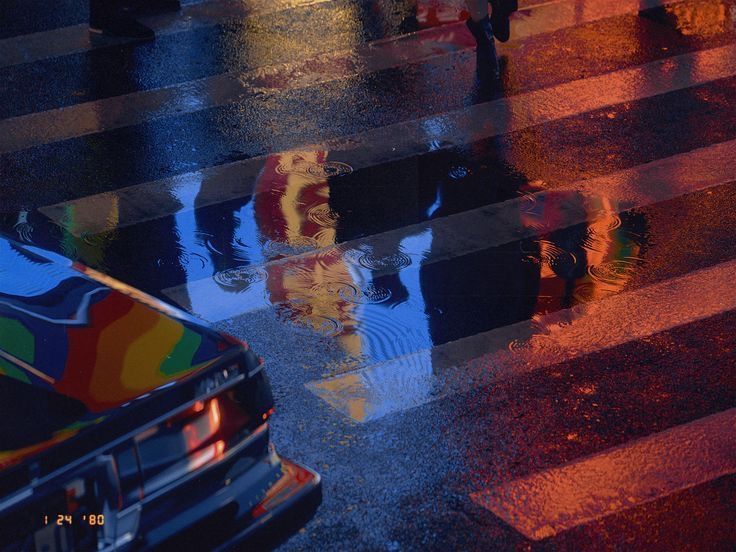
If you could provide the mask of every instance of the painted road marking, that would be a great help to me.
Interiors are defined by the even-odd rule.
[[[217,25],[229,19],[240,19],[248,17],[259,16],[331,2],[333,0],[250,0],[246,3],[241,0],[214,0],[183,6],[181,12],[142,19],[159,35],[174,34],[196,28]],[[73,54],[111,45],[129,43],[130,39],[91,41],[86,23],[9,38],[0,40],[0,68]],[[521,1],[520,11],[525,12],[549,7],[558,4],[571,4],[573,8],[562,7],[565,13],[569,13],[577,20],[598,9],[599,5],[605,4],[605,0],[554,0],[549,2],[526,5]],[[643,10],[661,5],[660,0],[640,0],[638,9]],[[623,0],[615,4],[632,5],[625,11],[616,11],[623,14],[634,10],[637,1]],[[685,0],[670,0],[668,4],[678,3]],[[550,15],[555,19],[563,16]],[[514,28],[516,33],[516,23],[523,25],[517,20]]]
[[[231,72],[151,90],[146,90],[7,119],[0,121],[0,154],[147,122],[167,117],[200,111],[236,102],[251,94],[297,89],[420,62],[474,48],[475,44],[464,23],[444,26],[364,44],[351,50],[322,53],[309,59],[263,67],[242,73]],[[617,15],[634,12],[639,8],[640,0],[629,0],[612,3],[605,0],[562,0],[556,4],[530,9],[526,15],[514,23],[514,41]],[[650,0],[648,4],[657,5],[665,0]],[[501,53],[506,46],[498,45]]]
[[[563,185],[557,188],[389,231],[253,266],[242,267],[242,279],[257,274],[278,274],[339,259],[349,264],[358,252],[391,250],[407,236],[428,232],[437,237],[429,251],[405,251],[412,263],[402,270],[408,270],[524,239],[538,236],[588,221],[603,196],[619,212],[648,206],[736,180],[736,139],[599,177]],[[243,290],[227,290],[217,283],[214,277],[193,280],[162,291],[179,305],[196,305],[195,314],[212,322],[219,321],[270,306],[267,298],[255,288]],[[543,204],[545,196],[560,192],[577,192],[581,201],[565,207],[561,205],[554,225],[525,225],[521,214],[533,211],[535,204]],[[387,264],[384,268],[376,267],[370,272],[374,278],[398,272],[394,265]],[[59,218],[64,213],[45,213]]]
[[[636,67],[473,106],[435,116],[395,124],[314,145],[303,146],[297,149],[329,153],[330,160],[345,163],[357,170],[387,162],[411,157],[516,131],[607,107],[684,89],[736,74],[736,44],[678,56]],[[269,156],[261,156],[229,164],[221,165],[44,207],[40,211],[78,236],[95,234],[175,214],[193,208],[191,201],[179,199],[196,197],[205,181],[209,191],[207,197],[198,197],[197,205],[202,207],[252,195],[257,176],[262,170]],[[99,206],[119,202],[121,216],[113,224],[109,219],[99,216]],[[70,207],[76,212],[73,226],[65,217]]]
[[[736,261],[728,261],[684,276],[552,313],[530,320],[499,328],[432,348],[429,352],[420,351],[393,360],[306,384],[307,388],[340,412],[360,423],[372,421],[393,413],[417,407],[451,395],[490,385],[498,381],[621,345],[736,309],[736,288],[733,284]]]
[[[214,0],[183,6],[180,12],[142,18],[159,36],[184,32],[201,27],[212,26],[223,23],[227,20],[266,15],[297,8],[306,7],[330,2],[332,0],[250,0],[246,3],[239,0]],[[125,38],[115,39],[106,37],[102,39],[90,37],[87,23],[60,28],[0,40],[0,68],[74,54],[99,48],[129,43],[135,40]]]
[[[143,123],[167,117],[200,111],[233,103],[255,93],[291,90],[342,79],[355,75],[411,64],[425,59],[471,48],[475,42],[464,28],[453,25],[451,29],[435,28],[394,39],[365,44],[355,49],[324,53],[308,59],[262,67],[246,72],[230,72],[160,88],[137,92],[7,119],[0,121],[0,154],[36,146]]]
[[[531,540],[541,540],[578,526],[736,472],[736,408],[725,411],[636,440],[560,467],[547,470],[471,495],[475,502],[491,511]]]

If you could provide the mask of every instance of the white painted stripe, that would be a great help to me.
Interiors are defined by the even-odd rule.
[[[526,321],[493,330],[433,348],[430,352],[422,351],[376,365],[306,384],[309,389],[339,411],[359,422],[372,421],[392,413],[420,406],[450,395],[469,391],[508,378],[628,343],[725,312],[736,309],[736,288],[733,284],[736,261],[730,261],[670,280],[542,316],[532,321]]]
[[[241,279],[249,275],[287,272],[305,266],[318,266],[321,261],[332,262],[339,258],[349,266],[362,251],[390,251],[407,236],[421,234],[429,230],[437,237],[429,251],[404,249],[411,260],[411,269],[528,238],[586,222],[603,196],[617,212],[644,207],[736,180],[736,139],[596,178],[567,184],[551,190],[408,226],[329,247],[245,268]],[[205,278],[163,290],[166,295],[181,305],[196,304],[195,314],[210,321],[218,321],[269,306],[266,297],[247,290],[237,293],[223,289],[213,278]],[[541,225],[526,226],[520,216],[524,213],[533,212],[535,203],[544,203],[545,196],[562,192],[577,192],[581,203],[559,205],[554,227]],[[373,278],[397,272],[390,263],[385,263],[386,268],[371,270]]]
[[[569,529],[678,492],[736,472],[736,408],[725,411],[636,440],[560,467],[551,469],[470,495],[474,501],[500,517],[530,539],[539,540],[550,537]]]
[[[351,50],[322,53],[309,59],[263,67],[243,73],[232,72],[156,89],[141,91],[46,111],[0,120],[0,154],[169,117],[204,110],[242,100],[249,94],[300,88],[406,65],[474,48],[475,44],[464,24],[460,23],[368,43]],[[531,9],[514,23],[514,41],[609,17],[637,11],[640,0],[625,0],[614,3],[604,0],[561,0],[555,4]],[[516,46],[499,44],[499,51]],[[665,0],[648,0],[654,6]]]
[[[331,0],[212,0],[184,5],[180,12],[141,19],[160,35],[173,34],[200,27],[211,26],[230,20],[264,15],[331,2]],[[132,39],[105,39],[100,41],[90,40],[87,24],[79,24],[66,27],[8,38],[0,40],[0,68],[15,65],[77,53],[101,47],[132,42]],[[527,7],[522,0],[519,11],[527,11],[556,4],[568,0],[554,0],[543,3],[530,2]],[[659,5],[657,0],[642,0],[643,9]],[[582,6],[592,0],[575,0],[577,13],[582,12]],[[668,3],[676,3],[684,0],[673,0]]]
[[[241,0],[216,0],[183,6],[180,12],[141,18],[141,21],[150,26],[159,36],[178,33],[201,27],[213,26],[231,19],[261,16],[301,7],[305,7],[329,2],[332,0],[249,0],[245,3]],[[134,39],[101,37],[91,37],[86,23],[14,37],[0,40],[0,68],[68,55],[103,47],[134,42]]]
[[[687,88],[736,74],[736,44],[660,60],[637,67],[481,104],[431,117],[396,124],[315,145],[307,145],[297,149],[329,152],[330,160],[346,163],[355,170],[371,167],[381,163],[410,157],[516,131],[617,104],[634,101]],[[252,195],[254,184],[268,157],[262,156],[238,162],[218,166],[41,208],[43,213],[78,236],[94,234],[172,215],[190,207],[178,199],[197,196],[204,181],[211,191],[208,197],[198,197],[198,206],[206,206]],[[99,216],[99,206],[119,201],[121,217],[114,223]],[[64,218],[70,207],[76,212],[73,226]]]
[[[250,95],[301,88],[404,65],[470,48],[475,44],[464,26],[452,25],[450,29],[432,29],[396,38],[363,45],[355,49],[325,53],[303,60],[262,67],[242,73],[230,72],[161,88],[141,91],[46,111],[0,120],[0,153],[6,153],[63,140],[134,125],[167,117],[200,111],[242,100]]]

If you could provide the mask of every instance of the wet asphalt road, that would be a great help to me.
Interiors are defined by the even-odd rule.
[[[42,1],[9,1],[0,6],[0,230],[88,264],[198,315],[248,342],[266,358],[279,410],[271,427],[280,452],[321,471],[325,500],[313,521],[281,547],[285,550],[583,550],[734,550],[736,543],[736,241],[736,3],[732,0],[567,0],[523,2],[512,23],[512,40],[501,47],[502,85],[491,87],[476,77],[473,44],[458,9],[434,3],[360,0],[186,1],[182,13],[149,18],[158,35],[153,43],[90,41],[85,28],[86,2],[66,0],[50,11]]]

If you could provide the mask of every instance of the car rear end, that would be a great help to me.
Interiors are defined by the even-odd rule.
[[[318,474],[278,455],[269,437],[268,419],[274,411],[270,388],[260,361],[250,350],[243,350],[234,362],[214,369],[196,385],[194,399],[173,414],[137,434],[117,456],[117,464],[124,490],[121,494],[133,509],[141,509],[138,546],[144,548],[217,550],[240,545],[246,541],[263,543],[286,536],[309,518],[321,501],[321,482]],[[135,493],[141,493],[142,499],[136,500]]]
[[[0,550],[55,551],[184,549],[213,550],[275,544],[306,522],[322,500],[319,474],[279,456],[269,438],[268,420],[274,410],[272,396],[261,362],[249,349],[234,347],[198,376],[133,401],[111,417],[22,467],[28,484],[0,500]],[[74,459],[74,453],[103,442],[106,436],[114,437],[111,441]]]
[[[0,550],[74,551],[178,548],[206,550],[230,547],[270,532],[277,539],[295,528],[286,521],[305,520],[321,501],[320,477],[314,472],[279,456],[270,442],[268,421],[275,407],[262,362],[244,343],[218,332],[180,310],[94,270],[35,247],[0,239],[5,250],[5,277],[0,288],[0,546]]]

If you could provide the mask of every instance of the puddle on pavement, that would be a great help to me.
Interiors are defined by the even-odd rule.
[[[191,194],[182,200],[183,209],[175,215],[80,239],[56,227],[61,252],[153,293],[172,299],[205,319],[218,320],[260,309],[272,309],[286,330],[334,339],[348,356],[372,364],[611,295],[623,289],[642,262],[642,252],[646,247],[647,222],[641,214],[619,211],[621,207],[603,197],[582,197],[576,192],[540,191],[543,183],[535,182],[513,192],[514,175],[504,179],[505,187],[493,185],[503,163],[483,164],[481,152],[446,150],[417,160],[355,172],[348,165],[330,160],[326,151],[304,151],[278,155],[267,161],[256,182],[255,195],[201,208]],[[432,220],[515,197],[511,214],[527,229],[562,228],[530,239],[437,259],[438,251],[453,251],[453,241]],[[570,226],[565,221],[573,212],[587,222]],[[115,201],[103,215],[116,221]],[[368,233],[368,238],[345,243]]]

